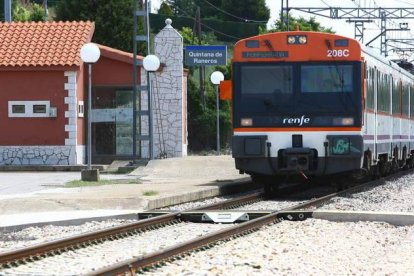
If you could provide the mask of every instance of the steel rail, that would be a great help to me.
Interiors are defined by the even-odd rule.
[[[48,254],[49,252],[60,249],[75,247],[80,244],[96,241],[110,237],[114,237],[130,232],[143,230],[147,228],[154,227],[157,225],[172,223],[176,218],[177,213],[163,215],[129,224],[96,231],[48,242],[16,250],[3,253],[0,253],[0,265],[36,256]]]
[[[199,210],[206,210],[229,209],[234,207],[241,206],[255,202],[266,198],[266,194],[263,192],[258,192],[243,196],[237,198],[215,203],[208,205],[192,209],[196,211]],[[302,189],[310,189],[309,185],[303,184],[294,185],[285,187],[278,190],[278,196],[286,195],[296,193],[294,192],[302,191]]]
[[[125,225],[110,228],[66,238],[40,244],[17,250],[0,253],[0,265],[29,259],[38,256],[42,257],[54,251],[67,248],[76,248],[80,245],[97,241],[101,241],[113,237],[121,236],[130,232],[146,230],[157,226],[172,223],[178,219],[181,212],[162,215]],[[217,237],[213,234],[195,240],[191,242],[186,242],[184,247],[180,246],[186,250],[191,247],[192,243],[197,247],[201,244],[204,244],[243,232],[249,229],[255,228],[259,228],[264,225],[277,220],[277,212],[243,223],[228,230],[221,230]],[[330,200],[331,198],[359,190],[371,185],[376,182],[385,182],[388,178],[398,177],[407,173],[403,172],[388,177],[362,184],[340,192],[330,194],[298,205],[280,210],[282,212],[293,210],[297,210],[319,206]],[[193,209],[191,210],[212,210],[222,208],[228,208],[235,205],[241,205],[246,202],[251,202],[261,198],[265,195],[260,192],[238,198]],[[130,260],[125,262],[129,264],[126,272],[130,271],[132,267],[141,267],[156,262],[156,259],[164,259],[173,256],[179,249],[166,250],[160,252],[155,252],[149,255],[138,258],[139,262],[135,265],[135,261]],[[98,271],[104,273],[110,269],[116,269],[113,271],[119,271],[116,267],[120,266],[126,269],[126,267],[120,263]],[[149,261],[144,261],[149,257]]]
[[[179,219],[180,211],[176,211],[169,214],[165,214],[136,222],[124,225],[73,236],[39,244],[16,250],[0,253],[0,267],[5,264],[48,254],[51,252],[66,248],[76,248],[78,245],[88,243],[105,239],[112,236],[119,236],[125,233],[136,231],[141,231],[159,225],[167,224]],[[258,192],[253,194],[244,196],[237,198],[197,208],[190,210],[210,210],[222,208],[230,208],[236,205],[240,205],[259,200],[263,197],[263,193]]]
[[[192,209],[193,210],[207,210],[224,209],[228,209],[237,206],[249,204],[251,202],[257,201],[264,198],[264,193],[262,192],[257,192],[251,194],[220,202],[214,203],[196,208]]]
[[[257,230],[263,226],[274,223],[278,223],[284,220],[281,216],[286,217],[286,212],[304,209],[312,207],[317,207],[329,201],[333,198],[339,196],[349,193],[353,193],[375,184],[384,184],[386,180],[392,177],[398,177],[399,173],[394,175],[381,179],[367,182],[347,189],[342,191],[333,193],[290,207],[279,210],[267,215],[209,234],[202,237],[190,240],[168,248],[139,257],[124,261],[92,272],[87,275],[119,275],[127,273],[133,275],[138,271],[146,267],[152,266],[159,263],[171,260],[176,256],[180,256],[195,250],[208,247],[216,242],[247,234]],[[312,212],[304,211],[304,219],[310,216]]]

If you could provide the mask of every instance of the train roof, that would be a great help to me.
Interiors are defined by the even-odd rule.
[[[380,54],[375,50],[371,47],[367,47],[362,45],[361,48],[364,55],[364,57],[367,61],[370,58],[374,59],[379,62],[383,63],[384,65],[389,66],[401,73],[412,79],[414,79],[414,74],[409,71],[398,65],[396,60],[394,60],[388,59]]]

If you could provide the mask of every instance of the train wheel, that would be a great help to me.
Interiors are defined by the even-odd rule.
[[[277,193],[278,188],[279,184],[279,179],[273,176],[264,175],[256,174],[252,174],[251,177],[253,182],[257,184],[262,185],[267,196],[275,196]]]
[[[398,171],[399,169],[399,163],[397,159],[396,161],[395,157],[391,162],[391,167],[390,169],[392,173],[394,173]]]
[[[387,176],[390,172],[390,168],[391,166],[390,162],[387,161],[388,157],[386,156],[381,156],[379,161],[377,165],[378,167],[379,173],[381,177]]]
[[[410,169],[414,167],[413,166],[414,161],[413,163],[414,159],[412,154],[408,159],[407,161],[408,165],[408,169],[409,167]]]
[[[265,183],[264,186],[264,190],[266,195],[270,197],[273,197],[277,195],[278,187],[278,185],[275,185],[271,183]]]
[[[364,157],[363,163],[363,167],[366,171],[367,175],[374,179],[378,176],[375,175],[378,174],[377,169],[378,166],[372,166],[372,154],[369,150],[365,152]]]
[[[373,180],[378,179],[381,177],[378,163],[377,165],[372,166],[371,169],[371,177]]]

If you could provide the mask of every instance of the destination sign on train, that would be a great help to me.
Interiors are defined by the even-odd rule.
[[[257,52],[243,52],[242,54],[243,58],[287,58],[288,56],[288,52],[286,51],[261,51]]]
[[[191,66],[195,66],[199,65],[204,66],[209,66],[226,65],[227,61],[227,46],[223,45],[211,46],[202,45],[202,46],[195,45],[185,46],[185,64]]]

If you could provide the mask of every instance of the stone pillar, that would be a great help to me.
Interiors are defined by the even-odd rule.
[[[150,74],[152,85],[153,132],[154,142],[154,158],[175,157],[187,156],[187,92],[186,88],[187,84],[186,77],[183,70],[183,38],[171,25],[171,19],[166,19],[166,27],[157,34],[154,41],[155,49],[155,54],[160,60],[162,68],[157,72]]]

